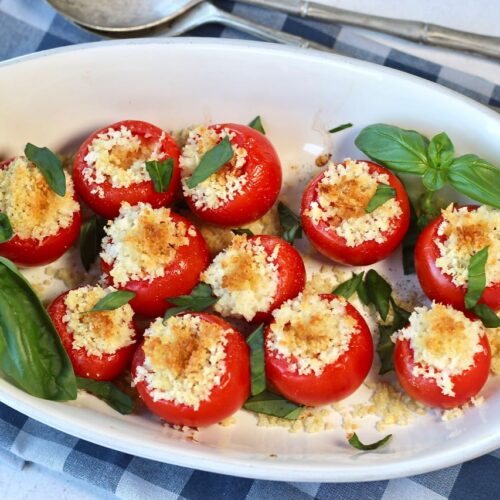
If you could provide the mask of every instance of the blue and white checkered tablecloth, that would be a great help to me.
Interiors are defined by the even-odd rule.
[[[500,497],[500,450],[460,465],[431,473],[402,479],[354,484],[285,483],[237,478],[192,470],[139,458],[98,446],[65,434],[39,423],[0,403],[0,461],[21,469],[27,460],[91,483],[120,497],[132,499],[143,498],[228,499],[233,500],[270,498],[301,499],[358,498],[381,499],[491,499]],[[454,89],[490,106],[500,107],[500,87],[479,77],[439,65],[365,39],[346,28],[302,19],[226,1],[216,2],[219,6],[271,26],[333,47],[343,54],[371,61],[411,73]],[[0,0],[0,60],[33,52],[65,45],[94,41],[100,38],[75,27],[66,21],[41,0]],[[190,36],[245,37],[235,31],[211,24],[197,29]]]

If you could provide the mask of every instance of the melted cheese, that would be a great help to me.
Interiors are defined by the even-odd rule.
[[[216,256],[213,262],[202,275],[202,280],[212,286],[214,294],[220,300],[214,305],[215,310],[224,316],[243,316],[247,321],[251,321],[257,312],[267,312],[271,306],[275,298],[278,286],[278,268],[276,262],[279,250],[278,244],[269,257],[259,240],[248,241],[246,235],[235,236],[230,246],[225,250]]]
[[[108,224],[105,229],[106,236],[103,240],[103,245],[101,256],[104,261],[112,266],[110,273],[115,285],[122,285],[131,280],[146,279],[151,281],[155,278],[164,276],[165,268],[175,260],[177,250],[181,247],[189,244],[188,236],[193,236],[197,234],[194,226],[185,224],[181,222],[176,223],[170,216],[170,210],[166,208],[153,209],[149,204],[139,203],[136,207],[124,202],[121,207],[119,216]]]
[[[198,166],[203,156],[227,136],[231,141],[235,135],[228,129],[224,129],[218,132],[213,129],[202,126],[198,126],[190,131],[187,141],[182,150],[180,161],[183,193],[192,199],[196,207],[202,209],[216,209],[234,199],[237,194],[242,194],[244,186],[248,183],[248,177],[242,168],[246,165],[248,153],[246,149],[233,144],[234,156],[228,163],[194,188],[189,188],[186,183]]]
[[[471,256],[488,245],[488,260],[485,267],[486,279],[486,287],[500,282],[500,211],[490,207],[482,206],[475,210],[470,212],[464,207],[456,209],[451,205],[442,211],[443,220],[438,229],[438,235],[444,237],[444,241],[436,240],[441,256],[436,259],[436,264],[443,272],[451,277],[454,284],[458,286],[465,286],[468,282],[468,268]]]
[[[132,326],[133,311],[130,305],[126,304],[112,311],[105,311],[89,312],[101,298],[116,290],[110,287],[104,289],[99,286],[86,286],[69,291],[65,299],[66,313],[62,319],[73,338],[72,348],[76,350],[83,349],[90,355],[101,357],[105,354],[113,354],[118,350],[134,343],[135,332]]]
[[[276,351],[278,355],[283,357],[290,361],[290,370],[306,375],[312,373],[320,375],[326,366],[335,363],[348,349],[352,336],[359,332],[356,320],[346,313],[346,301],[340,297],[330,301],[323,299],[318,295],[306,295],[300,294],[295,299],[289,300],[273,313],[274,318],[267,341],[267,347]]]
[[[74,198],[74,191],[72,179],[69,175],[65,175],[66,179],[66,195],[62,197],[53,192],[36,166],[23,157],[17,157],[5,168],[0,170],[0,211],[7,215],[15,234],[23,239],[31,239],[42,240],[47,237],[57,234],[61,229],[69,227],[73,221],[74,215],[80,208],[78,202]]]
[[[373,240],[379,243],[383,243],[392,230],[392,222],[403,214],[399,203],[393,197],[370,213],[365,212],[366,207],[376,191],[378,184],[389,184],[389,175],[376,172],[370,173],[369,165],[365,162],[346,159],[343,164],[335,164],[331,162],[317,186],[317,201],[313,201],[305,213],[316,224],[323,222],[328,223],[327,230],[332,230],[346,241],[347,246],[352,247],[358,246],[364,242]]]
[[[208,400],[214,387],[218,386],[226,370],[226,355],[227,335],[231,332],[214,323],[204,320],[197,316],[187,315],[170,317],[164,325],[161,317],[154,321],[144,334],[144,347],[145,359],[143,365],[137,368],[134,384],[145,381],[154,401],[166,400],[192,407],[197,410],[202,402]]]

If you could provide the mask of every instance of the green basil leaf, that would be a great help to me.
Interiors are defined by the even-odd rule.
[[[282,238],[291,244],[293,244],[293,240],[302,238],[302,228],[300,218],[282,202],[279,202],[278,207],[278,212],[280,224],[282,228],[283,232]]]
[[[430,142],[428,148],[427,153],[429,161],[435,169],[447,169],[453,161],[455,150],[450,138],[446,133],[443,132],[433,137]]]
[[[254,234],[250,229],[246,228],[234,228],[236,229],[231,229],[231,233],[232,232],[236,235],[242,235],[244,234],[250,237],[254,236]]]
[[[369,301],[373,304],[383,320],[386,320],[388,314],[392,289],[389,283],[374,270],[370,269],[366,274],[365,281]]]
[[[332,134],[335,133],[339,132],[348,128],[352,127],[354,125],[351,123],[346,123],[341,125],[340,125],[329,130],[328,132]]]
[[[40,171],[51,189],[57,194],[62,197],[66,195],[66,185],[65,174],[60,159],[51,151],[45,147],[40,148],[30,143],[26,144],[24,152],[27,159],[33,163]]]
[[[486,279],[485,268],[488,258],[488,247],[485,247],[473,255],[469,261],[468,270],[468,286],[465,298],[465,307],[469,309],[473,308],[479,301],[484,291],[486,284]]]
[[[406,326],[409,320],[411,313],[403,308],[397,305],[391,296],[390,302],[392,306],[394,314],[394,318],[393,322],[394,332]]]
[[[80,257],[83,267],[88,271],[93,263],[94,263],[101,249],[102,240],[105,234],[104,232],[105,220],[94,215],[83,223],[81,227],[79,244],[80,246]]]
[[[357,289],[357,293],[358,297],[362,303],[366,306],[370,304],[370,300],[368,294],[366,285],[364,281],[361,281],[358,285]]]
[[[201,159],[199,164],[191,176],[187,179],[186,183],[189,188],[193,188],[205,180],[222,167],[233,158],[234,153],[228,136],[227,136],[213,148],[206,153]]]
[[[441,209],[448,205],[448,201],[437,199],[434,197],[435,192],[432,191],[423,193],[419,198],[418,203],[418,214],[417,225],[420,230],[424,229],[428,224],[439,216],[441,212]]]
[[[17,266],[11,261],[8,259],[4,257],[0,256],[0,264],[2,264],[15,273],[20,277],[26,281],[26,280],[19,270]]]
[[[398,127],[384,124],[375,124],[364,128],[357,137],[355,141],[356,146],[370,158],[383,164],[394,171],[399,172],[419,175],[423,175],[429,166],[427,155],[428,139],[422,135],[415,131],[402,129]]]
[[[364,277],[364,272],[358,273],[360,274],[353,273],[353,277],[346,281],[340,284],[334,289],[332,293],[345,298],[345,299],[349,299],[357,290]]]
[[[256,396],[266,390],[265,358],[264,360],[264,326],[261,324],[258,328],[251,333],[247,339],[247,343],[250,349],[251,382],[251,392],[252,396]]]
[[[0,212],[0,244],[9,241],[15,235],[13,230],[7,214]]]
[[[471,309],[481,320],[483,324],[486,328],[496,328],[500,327],[500,318],[490,307],[485,304],[477,304]]]
[[[162,193],[167,191],[170,185],[173,176],[174,166],[174,162],[173,158],[169,158],[164,161],[158,161],[154,160],[145,162],[146,169],[153,183],[154,189],[157,193]]]
[[[260,413],[290,420],[296,420],[303,411],[304,407],[288,400],[279,395],[266,391],[265,391],[257,395],[250,397],[243,406],[246,409],[253,412]]]
[[[380,206],[384,204],[388,200],[396,197],[396,190],[391,186],[384,184],[378,184],[376,191],[374,195],[370,200],[365,210],[366,213],[371,213]]]
[[[213,296],[213,292],[211,286],[205,283],[200,283],[192,290],[191,294],[177,297],[170,297],[166,298],[166,301],[179,307],[169,307],[166,311],[164,317],[164,321],[166,321],[171,317],[182,312],[189,311],[200,312],[206,310],[220,299]]]
[[[488,204],[500,210],[500,169],[475,155],[471,154],[467,154],[454,160],[451,165],[448,176],[450,184],[459,192],[481,203]]]
[[[381,362],[381,367],[378,374],[382,375],[389,372],[394,370],[394,364],[393,355],[395,346],[391,339],[391,335],[398,330],[393,328],[393,325],[379,325],[379,341],[377,345],[376,351],[378,355]]]
[[[80,377],[76,377],[77,387],[97,397],[107,403],[111,407],[120,413],[125,415],[132,414],[134,407],[133,399],[127,394],[119,389],[112,382],[104,382]]]
[[[370,444],[363,444],[359,439],[355,432],[348,441],[350,445],[359,450],[366,451],[370,451],[375,450],[383,446],[388,443],[392,436],[392,434],[390,434],[378,441]]]
[[[118,290],[109,293],[98,301],[91,310],[90,312],[109,311],[115,310],[123,306],[131,301],[135,296],[134,292]]]
[[[423,174],[422,181],[426,189],[430,191],[436,191],[442,188],[445,184],[448,179],[448,171],[444,169],[438,169],[431,167]]]
[[[266,134],[265,130],[262,123],[261,117],[258,115],[250,122],[248,126],[258,131],[264,135]]]
[[[18,272],[13,264],[0,261],[0,373],[4,379],[33,396],[56,401],[76,400],[76,383],[73,368],[59,336],[48,314],[29,284]]]

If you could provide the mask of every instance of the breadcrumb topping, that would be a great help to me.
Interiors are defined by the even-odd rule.
[[[443,220],[439,226],[437,234],[443,238],[435,239],[441,256],[436,259],[436,264],[443,272],[451,277],[454,284],[458,286],[465,286],[468,282],[468,267],[472,256],[488,245],[488,259],[485,267],[486,281],[486,287],[500,282],[500,211],[491,207],[483,205],[472,211],[468,211],[466,207],[456,208],[451,204],[442,212]]]
[[[487,328],[486,331],[490,345],[491,351],[491,372],[496,375],[500,375],[500,327],[496,328]]]
[[[62,319],[73,338],[72,346],[74,350],[85,349],[88,355],[92,355],[100,357],[105,354],[113,354],[118,350],[135,342],[135,332],[133,326],[133,311],[130,305],[126,304],[114,310],[89,312],[97,303],[101,299],[110,293],[116,291],[113,287],[104,288],[97,286],[86,286],[69,291],[65,299],[66,313]]]
[[[57,195],[49,186],[38,168],[24,157],[16,157],[6,168],[0,169],[0,211],[7,215],[12,226],[14,233],[22,239],[35,239],[40,241],[49,236],[57,234],[61,229],[69,227],[73,221],[74,215],[80,208],[78,203],[74,198],[74,192],[73,181],[69,175],[65,175],[66,181],[66,193],[64,197]]]
[[[248,153],[246,149],[233,144],[233,157],[229,162],[208,178],[193,188],[189,188],[186,183],[198,166],[203,156],[227,136],[230,141],[236,136],[227,127],[219,131],[203,126],[197,126],[190,131],[186,143],[183,148],[180,159],[180,163],[183,191],[184,195],[192,199],[196,207],[203,210],[219,208],[234,199],[236,195],[243,193],[243,187],[248,183],[248,176],[243,167],[246,165]]]
[[[212,263],[202,275],[201,280],[211,285],[214,295],[220,299],[214,306],[215,310],[224,316],[243,316],[247,321],[251,321],[257,312],[267,312],[274,301],[278,286],[278,268],[276,261],[279,252],[280,246],[276,246],[271,255],[267,254],[259,239],[248,241],[246,235],[236,235],[228,248],[216,256]]]
[[[166,400],[199,409],[201,402],[208,400],[214,387],[218,386],[226,370],[226,354],[227,336],[231,331],[198,316],[188,314],[169,318],[165,323],[158,317],[145,332],[143,349],[145,356],[144,365],[137,367],[134,385],[141,381],[145,381],[154,401]]]
[[[388,175],[370,171],[369,166],[366,162],[352,160],[347,157],[342,164],[329,163],[323,177],[317,186],[317,201],[313,201],[305,214],[310,217],[315,224],[322,222],[328,223],[327,230],[333,230],[339,236],[345,239],[348,247],[358,246],[364,242],[373,240],[379,243],[383,243],[392,229],[392,222],[403,214],[399,202],[392,198],[387,201],[370,213],[366,213],[365,210],[376,191],[378,184],[390,184]]]

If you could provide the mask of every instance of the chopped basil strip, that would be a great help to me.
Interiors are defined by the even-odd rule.
[[[83,223],[81,227],[79,244],[80,246],[80,257],[83,267],[88,271],[93,263],[94,263],[101,249],[102,240],[105,234],[104,232],[105,220],[93,215],[92,217]]]
[[[247,339],[247,343],[250,349],[251,384],[251,393],[253,397],[265,391],[266,387],[265,361],[264,358],[264,327],[262,324],[254,331],[253,331]]]
[[[488,257],[488,248],[487,246],[473,255],[470,260],[468,268],[468,286],[465,298],[465,305],[467,309],[470,309],[476,305],[480,299],[484,291],[486,284],[486,279],[485,268]]]
[[[353,277],[337,286],[332,293],[343,297],[348,300],[357,290],[364,277],[364,272],[358,273],[360,274],[353,273]]]
[[[24,151],[26,158],[34,164],[40,171],[51,189],[60,196],[65,196],[66,192],[66,185],[65,174],[60,159],[51,151],[45,147],[40,148],[28,142]]]
[[[211,286],[205,283],[200,283],[192,290],[191,294],[177,297],[169,297],[164,300],[178,307],[171,307],[166,310],[164,317],[164,321],[177,314],[187,311],[202,312],[217,302],[219,299],[213,296],[213,294]]]
[[[8,217],[7,214],[0,212],[0,243],[3,243],[9,241],[15,235]]]
[[[396,190],[391,186],[384,184],[378,184],[377,187],[376,192],[370,200],[365,210],[366,213],[371,213],[390,199],[396,197]]]
[[[153,183],[154,189],[157,193],[162,193],[167,191],[171,182],[173,175],[174,166],[174,162],[173,158],[169,158],[164,161],[146,161],[145,165],[148,173]]]
[[[227,136],[213,148],[206,153],[201,159],[199,164],[191,176],[186,181],[187,186],[192,189],[208,178],[222,167],[233,158],[234,154],[228,135]]]
[[[264,128],[262,122],[260,115],[258,115],[250,122],[248,126],[256,130],[265,135],[266,133]]]
[[[242,235],[244,234],[250,237],[254,236],[254,234],[250,229],[246,228],[234,228],[236,229],[231,229],[231,233],[232,232],[236,235]]]
[[[351,123],[346,123],[341,125],[340,125],[329,130],[328,132],[332,134],[335,133],[339,132],[348,128],[352,127],[354,125]]]
[[[500,318],[488,305],[484,304],[476,304],[471,310],[479,317],[483,324],[487,328],[496,328],[500,327]]]
[[[90,312],[107,311],[115,310],[121,307],[130,302],[135,296],[135,292],[123,291],[119,290],[117,291],[111,292],[99,300],[91,310]]]
[[[348,441],[350,445],[359,450],[366,451],[370,451],[375,450],[383,446],[388,443],[392,436],[392,434],[390,434],[378,441],[370,444],[363,444],[359,439],[355,432]]]
[[[260,413],[290,420],[296,420],[300,415],[304,408],[302,405],[298,405],[278,395],[267,391],[265,391],[257,395],[250,397],[243,406],[246,409],[253,412]]]
[[[383,320],[386,320],[389,310],[389,306],[392,290],[391,285],[374,270],[372,269],[366,273],[365,281],[367,294],[369,301],[373,304]]]
[[[370,304],[370,299],[369,299],[366,285],[365,281],[361,281],[358,285],[356,292],[357,292],[358,297],[362,303],[366,306]]]
[[[282,236],[284,240],[292,244],[294,240],[302,238],[302,228],[300,218],[282,202],[279,202],[278,207],[278,213],[280,222],[283,232]]]
[[[132,399],[129,395],[122,391],[111,382],[104,382],[80,377],[76,377],[77,387],[97,397],[107,403],[111,407],[120,413],[126,415],[131,414],[134,408],[134,404]]]

